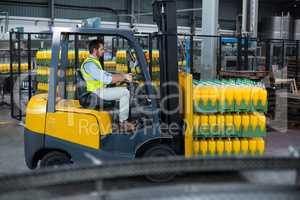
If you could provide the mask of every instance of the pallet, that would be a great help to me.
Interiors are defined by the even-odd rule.
[[[300,65],[300,57],[298,58],[299,60],[298,67],[297,69],[297,64],[296,57],[294,56],[292,56],[287,58],[287,77],[290,79],[295,79],[296,84],[299,89],[300,87],[300,67],[299,69]]]
[[[261,80],[267,76],[268,76],[269,72],[267,71],[220,71],[219,74],[221,78],[244,78],[254,80]]]
[[[295,129],[298,128],[296,129],[300,128],[300,122],[296,120],[288,120],[288,128],[291,129]]]
[[[288,127],[291,128],[299,128],[300,126],[300,94],[297,95],[289,93],[282,93],[279,95],[279,98],[287,99],[287,108],[282,108],[282,109],[287,109],[286,113],[285,112],[284,110],[281,112],[283,112],[282,115],[287,113]],[[280,106],[282,106],[283,105],[279,103],[282,101],[276,102],[275,95],[275,91],[271,89],[269,89],[268,92],[270,91],[268,102],[269,102],[269,110],[268,115],[271,119],[274,118],[275,113],[275,109],[276,107],[278,108],[279,106],[279,113],[280,111]]]

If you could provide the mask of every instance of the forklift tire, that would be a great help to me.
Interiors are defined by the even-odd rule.
[[[161,144],[150,147],[151,148],[147,149],[143,155],[144,158],[157,157],[164,157],[175,156],[176,154],[174,150],[170,147],[167,145]],[[176,174],[164,173],[160,173],[162,174],[151,175],[147,175],[145,176],[148,181],[158,183],[163,183],[172,181],[176,176]]]
[[[69,157],[64,153],[56,151],[52,151],[47,153],[42,157],[42,158],[40,162],[40,168],[56,167],[59,166],[64,165],[71,164],[71,161]]]

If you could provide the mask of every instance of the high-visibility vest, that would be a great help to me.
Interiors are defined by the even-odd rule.
[[[85,59],[81,66],[81,68],[80,70],[84,79],[85,79],[87,87],[87,91],[92,92],[96,91],[96,90],[105,86],[106,85],[102,82],[93,78],[91,74],[87,73],[84,67],[85,64],[89,62],[91,62],[95,64],[101,71],[103,71],[102,67],[99,61],[100,60],[98,60],[94,58],[89,57]]]

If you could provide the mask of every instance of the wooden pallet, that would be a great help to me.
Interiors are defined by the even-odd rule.
[[[219,75],[220,75],[221,78],[244,78],[254,80],[261,80],[267,76],[268,76],[269,72],[267,71],[220,71]]]
[[[298,69],[297,67],[297,61],[295,56],[291,57],[288,57],[287,62],[287,75],[289,79],[295,79],[295,82],[298,88],[300,88],[300,63],[298,63]],[[299,60],[298,62],[300,62],[300,58],[299,56]]]
[[[282,112],[283,116],[287,113],[288,120],[294,123],[298,121],[300,124],[300,96],[299,94],[297,95],[289,93],[280,93],[277,95],[275,94],[275,90],[269,87],[268,92],[268,102],[269,106],[267,115],[268,114],[269,115],[271,119],[275,116],[275,111],[278,112]],[[281,106],[285,106],[281,103],[286,102],[286,108]],[[282,100],[276,101],[276,97],[278,98],[282,98]]]

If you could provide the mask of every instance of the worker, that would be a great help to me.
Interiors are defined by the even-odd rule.
[[[130,94],[128,89],[124,87],[110,87],[112,88],[105,87],[109,84],[119,83],[127,81],[132,82],[132,74],[112,74],[104,71],[98,59],[104,56],[104,44],[103,40],[91,40],[88,47],[90,55],[85,60],[82,64],[80,70],[84,79],[85,79],[88,91],[94,93],[101,99],[108,101],[112,101],[119,100],[119,120],[120,126],[119,126],[121,130],[133,131],[135,128],[135,124],[128,121],[129,110]]]

